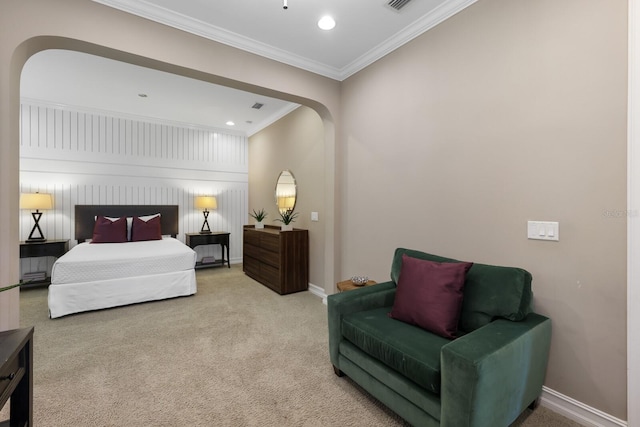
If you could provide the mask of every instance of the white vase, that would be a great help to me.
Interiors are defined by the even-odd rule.
[[[284,224],[284,222],[281,226],[281,231],[292,231],[293,229],[293,224]]]
[[[255,224],[255,229],[264,229],[264,223],[261,221],[256,221]]]

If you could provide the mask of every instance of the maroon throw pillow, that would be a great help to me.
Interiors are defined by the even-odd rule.
[[[397,286],[395,300],[389,317],[415,325],[446,338],[455,338],[463,300],[463,290],[466,274],[473,264],[468,262],[444,263],[423,260],[403,255],[401,270]]]
[[[133,218],[131,234],[131,241],[137,241],[158,240],[162,239],[161,228],[161,219],[160,215],[146,221],[136,217]]]
[[[92,239],[91,243],[118,243],[127,242],[127,227],[126,218],[119,218],[113,221],[103,216],[98,216],[95,222]]]

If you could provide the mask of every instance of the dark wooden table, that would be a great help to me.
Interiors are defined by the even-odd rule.
[[[30,242],[20,241],[20,258],[41,257],[51,256],[55,257],[59,257],[65,254],[69,248],[69,240],[47,240],[39,242]],[[37,285],[46,285],[50,284],[50,276],[41,281],[33,281],[28,283],[28,286]]]
[[[230,269],[229,250],[229,242],[230,232],[212,232],[210,233],[186,233],[186,237],[185,241],[186,245],[192,248],[202,245],[217,244],[221,245],[222,251],[222,259],[209,263],[196,262],[195,269],[225,266],[225,260]],[[226,261],[225,258],[225,247],[226,249]]]
[[[33,426],[33,327],[0,332],[0,410],[10,398],[10,420],[0,422],[0,427],[16,427]]]
[[[363,285],[359,285],[361,286],[355,285],[350,279],[348,280],[342,281],[337,283],[337,288],[340,292],[344,292],[350,290],[361,288],[365,286],[368,286],[373,285],[377,283],[376,281],[370,280],[366,283]]]

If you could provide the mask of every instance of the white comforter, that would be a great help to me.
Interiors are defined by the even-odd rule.
[[[104,243],[98,244],[82,243],[74,247],[63,256],[56,260],[52,270],[52,285],[113,279],[166,273],[193,269],[196,261],[196,252],[176,239],[166,237],[161,240],[119,243]]]
[[[196,294],[197,290],[195,271],[196,254],[191,248],[172,238],[165,238],[161,240],[137,242],[94,244],[84,243],[76,246],[55,262],[52,272],[52,282],[49,287],[48,302],[50,317],[55,318],[75,313]]]

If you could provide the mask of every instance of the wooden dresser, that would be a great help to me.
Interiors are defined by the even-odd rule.
[[[309,249],[308,230],[296,229],[289,231],[280,231],[280,227],[265,225],[265,229],[257,229],[252,225],[245,225],[243,232],[243,270],[245,274],[280,294],[287,294],[308,289],[309,271]]]

